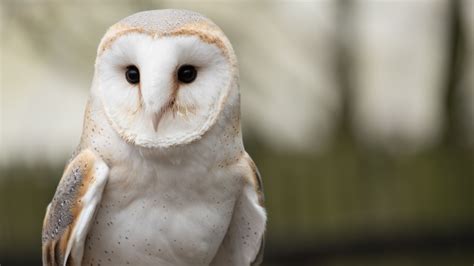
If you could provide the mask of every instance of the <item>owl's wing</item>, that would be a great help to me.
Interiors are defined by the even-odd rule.
[[[245,185],[235,205],[231,221],[228,230],[218,251],[211,264],[215,266],[228,265],[253,265],[260,265],[263,258],[264,240],[264,236],[266,221],[266,213],[264,207],[264,199],[262,182],[261,177],[256,166],[247,153],[245,153],[243,158],[247,173],[245,177]]]
[[[60,181],[53,199],[47,208],[46,215],[43,222],[42,243],[42,255],[43,265],[53,266],[66,265],[80,265],[82,258],[85,239],[97,207],[101,199],[108,175],[108,167],[103,160],[90,150],[84,150],[77,155],[67,166]]]

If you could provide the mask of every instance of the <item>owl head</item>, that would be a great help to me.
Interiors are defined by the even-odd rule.
[[[221,30],[211,21],[198,13],[182,10],[156,10],[137,13],[121,20],[110,28],[100,42],[97,53],[93,90],[93,94],[99,98],[109,122],[122,138],[136,145],[149,148],[158,147],[166,147],[191,142],[199,138],[215,124],[219,115],[225,107],[229,94],[238,90],[237,79],[238,74],[234,52],[230,43]]]

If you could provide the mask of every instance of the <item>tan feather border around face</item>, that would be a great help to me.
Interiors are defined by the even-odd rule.
[[[128,25],[117,24],[111,27],[106,34],[99,45],[97,56],[98,58],[107,50],[111,47],[116,40],[123,36],[133,33],[145,34],[150,36],[153,38],[159,38],[173,36],[196,36],[202,41],[209,44],[214,45],[220,49],[225,57],[234,65],[236,60],[231,52],[232,50],[230,43],[220,29],[205,22],[187,24],[171,31],[163,32],[158,32],[148,31],[141,28],[132,27],[126,26]]]

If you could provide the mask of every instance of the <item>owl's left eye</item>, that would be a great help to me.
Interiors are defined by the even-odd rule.
[[[194,81],[196,79],[197,75],[197,71],[195,67],[191,65],[182,65],[178,70],[177,74],[178,80],[184,83],[190,83]]]
[[[140,76],[139,71],[137,67],[133,65],[129,65],[131,66],[127,66],[125,74],[126,80],[131,84],[135,84],[139,83],[140,80]]]

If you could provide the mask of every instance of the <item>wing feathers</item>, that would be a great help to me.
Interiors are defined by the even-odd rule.
[[[230,224],[222,243],[211,265],[216,266],[227,265],[231,266],[250,265],[259,265],[262,261],[264,241],[263,242],[266,222],[266,214],[263,205],[263,189],[261,179],[257,169],[251,158],[245,153],[240,162],[244,168],[244,176],[245,184],[241,193],[235,204]]]
[[[92,152],[88,150],[84,150],[75,158],[67,166],[59,184],[53,199],[47,210],[43,226],[43,233],[42,237],[43,247],[43,265],[76,265],[81,263],[84,242],[89,226],[94,214],[97,205],[100,201],[107,180],[108,168],[104,162]]]
[[[251,264],[253,266],[257,266],[261,264],[263,260],[264,249],[265,243],[265,236],[266,214],[264,208],[264,200],[265,200],[264,196],[263,183],[262,178],[258,169],[256,165],[249,155],[245,151],[244,157],[248,164],[251,170],[252,174],[248,175],[248,178],[254,188],[258,198],[258,203],[261,207],[259,211],[256,211],[260,214],[260,218],[264,218],[259,222],[261,222],[260,226],[262,226],[259,240],[260,244],[258,248],[258,251],[256,255]]]

